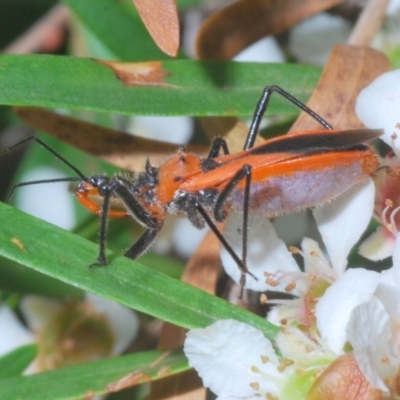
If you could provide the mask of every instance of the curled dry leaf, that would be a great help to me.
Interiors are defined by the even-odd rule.
[[[151,1],[145,0],[132,0],[144,24],[158,47],[164,52],[170,56],[176,56],[178,51],[180,39],[179,34],[179,22],[177,10],[176,1],[174,0]]]
[[[197,36],[196,54],[199,59],[228,60],[250,45],[263,37],[283,32],[293,25],[302,20],[342,2],[344,0],[300,0],[240,0],[211,15],[203,24]]]
[[[341,45],[336,45],[333,50],[317,86],[307,105],[328,122],[336,129],[356,129],[363,126],[363,125],[356,116],[354,111],[355,105],[355,100],[361,90],[374,80],[377,76],[390,69],[390,64],[386,57],[381,53],[370,48]],[[311,129],[321,129],[321,125],[310,117],[308,114],[302,113],[290,130],[292,132]]]
[[[15,107],[14,112],[27,124],[79,149],[102,159],[120,168],[130,171],[135,171],[142,170],[148,157],[156,165],[167,159],[178,149],[178,145],[136,137],[127,133],[103,127],[58,114],[51,111],[39,108],[29,107]],[[207,153],[208,147],[192,145],[187,146],[188,151],[199,153]]]

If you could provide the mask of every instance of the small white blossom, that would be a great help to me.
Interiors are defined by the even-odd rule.
[[[312,284],[311,274],[314,280],[319,277],[331,282],[343,274],[347,263],[348,254],[368,225],[372,214],[375,190],[373,183],[369,178],[367,182],[354,188],[339,198],[333,201],[315,209],[313,213],[329,256],[330,262],[327,261],[315,242],[308,240],[303,242],[303,254],[305,258],[305,272],[301,271],[295,260],[283,241],[278,237],[272,225],[266,217],[252,213],[249,218],[248,239],[248,252],[246,264],[250,271],[257,279],[247,276],[245,287],[253,290],[262,291],[269,290],[289,292],[294,295],[304,296]],[[238,214],[232,214],[228,219],[224,234],[228,242],[240,257],[242,252],[242,216]],[[232,279],[238,283],[241,275],[239,268],[224,247],[220,253],[223,266]]]
[[[191,365],[196,369],[203,381],[204,386],[208,387],[221,398],[249,399],[256,395],[264,395],[269,394],[274,396],[278,395],[283,382],[287,377],[288,371],[279,371],[280,362],[270,341],[264,337],[261,331],[247,324],[228,319],[218,321],[203,329],[195,329],[188,332],[184,345],[184,351]]]
[[[387,156],[382,161],[382,166],[387,167],[379,171],[374,179],[376,184],[376,193],[374,217],[381,225],[371,236],[364,241],[359,250],[360,254],[367,258],[375,261],[383,259],[393,254],[395,239],[400,229],[400,184],[400,163],[399,159],[400,151],[400,118],[399,114],[400,104],[400,70],[396,70],[381,75],[377,78],[358,95],[356,102],[356,113],[361,121],[370,128],[384,128],[384,135],[380,138],[393,148],[396,157]]]
[[[356,307],[352,311],[346,330],[348,340],[353,347],[354,355],[362,372],[373,386],[387,393],[398,396],[398,389],[396,383],[397,377],[400,371],[400,256],[400,237],[396,241],[392,268],[381,273],[380,278],[373,293]]]

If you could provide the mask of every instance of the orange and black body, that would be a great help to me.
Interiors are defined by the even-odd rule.
[[[277,86],[270,86],[265,89],[257,107],[243,151],[231,155],[224,140],[220,138],[215,139],[208,156],[203,158],[182,149],[159,167],[154,167],[147,162],[145,171],[137,174],[132,180],[118,176],[110,178],[102,175],[86,177],[73,167],[80,177],[76,192],[77,197],[85,207],[101,216],[100,241],[98,264],[106,265],[105,244],[108,217],[130,216],[146,228],[145,233],[124,254],[131,258],[137,258],[148,249],[154,240],[168,214],[184,215],[197,227],[209,226],[234,259],[242,272],[242,289],[245,282],[245,273],[250,274],[246,266],[248,213],[254,210],[270,217],[293,212],[322,204],[337,197],[375,172],[378,166],[378,160],[373,149],[366,142],[379,136],[382,131],[364,129],[341,131],[334,131],[330,125],[306,106]],[[325,129],[314,131],[305,131],[268,140],[259,146],[253,147],[259,125],[273,90],[278,92],[322,124]],[[215,222],[222,222],[230,210],[243,211],[243,247],[240,259],[216,227]],[[60,156],[61,161],[72,165]],[[16,186],[21,186],[32,183],[26,182]]]

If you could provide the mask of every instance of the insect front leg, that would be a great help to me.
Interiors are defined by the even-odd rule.
[[[99,245],[99,250],[97,260],[97,262],[90,265],[89,268],[92,268],[98,266],[106,266],[108,261],[105,253],[106,247],[106,243],[108,223],[109,213],[110,207],[111,191],[107,189],[104,193],[104,197],[100,219]]]
[[[105,254],[107,229],[110,207],[110,201],[112,195],[121,200],[129,214],[142,225],[147,228],[146,232],[125,252],[125,256],[134,259],[140,257],[151,245],[162,226],[162,220],[156,218],[139,203],[130,189],[129,182],[119,176],[115,176],[106,184],[99,188],[99,193],[103,195],[104,199],[102,208],[100,230],[99,249],[98,262],[90,267],[100,265],[102,266],[107,264],[107,259]]]

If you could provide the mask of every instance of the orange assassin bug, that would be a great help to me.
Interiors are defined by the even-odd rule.
[[[137,173],[131,180],[119,176],[109,177],[102,175],[86,176],[68,161],[38,138],[28,138],[9,148],[7,152],[32,139],[36,141],[77,173],[76,177],[25,182],[13,186],[9,198],[18,187],[40,183],[67,181],[77,181],[76,196],[85,207],[100,216],[100,228],[99,251],[96,265],[107,265],[107,259],[105,255],[108,218],[130,216],[147,229],[142,236],[125,252],[125,256],[135,259],[141,256],[153,243],[168,214],[186,215],[194,226],[200,228],[206,225],[211,229],[235,261],[241,272],[241,291],[245,284],[247,274],[256,279],[246,267],[248,214],[251,210],[259,211],[269,217],[317,206],[340,195],[375,172],[378,166],[378,160],[373,148],[364,143],[381,135],[381,130],[360,129],[341,131],[335,130],[322,118],[300,101],[278,86],[267,86],[258,102],[243,150],[231,155],[224,139],[216,137],[206,158],[186,152],[183,147],[168,160],[158,167],[153,167],[147,159],[144,172]],[[267,140],[263,144],[253,147],[261,120],[266,110],[272,92],[277,92],[319,122],[326,129],[300,132]],[[230,210],[243,211],[242,257],[238,256],[214,223],[224,221]]]

